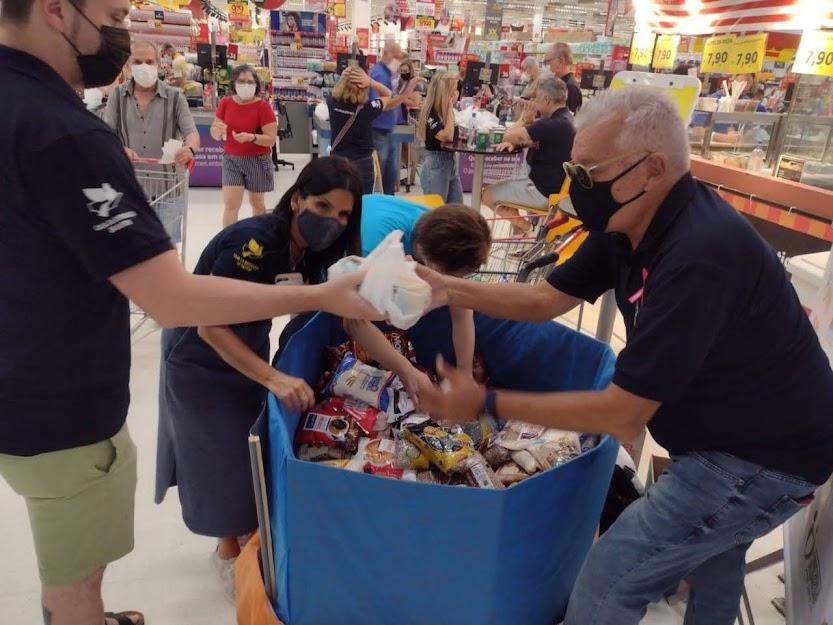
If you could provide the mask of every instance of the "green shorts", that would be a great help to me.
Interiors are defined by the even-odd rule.
[[[134,503],[137,479],[136,466],[136,448],[125,425],[114,437],[94,444],[27,457],[0,454],[0,474],[18,494],[26,499],[42,583],[46,586],[59,586],[83,581],[98,570],[132,551],[134,543]]]

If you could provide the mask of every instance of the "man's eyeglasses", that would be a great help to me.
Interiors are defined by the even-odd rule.
[[[566,174],[572,181],[577,183],[585,189],[591,189],[594,183],[592,172],[597,169],[616,162],[625,158],[636,152],[629,152],[629,153],[611,158],[591,166],[575,163],[572,161],[564,161],[563,168]]]

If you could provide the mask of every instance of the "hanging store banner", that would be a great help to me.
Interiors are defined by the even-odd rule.
[[[813,25],[820,28],[833,28],[833,3],[829,0],[707,0],[703,2],[683,2],[679,0],[634,0],[637,7],[637,26],[666,34],[720,34],[734,32],[803,30],[807,24],[807,12],[813,10]]]
[[[657,38],[654,50],[652,65],[654,69],[673,69],[680,44],[680,35],[661,35]]]
[[[706,40],[702,54],[701,71],[704,73],[727,73],[733,65],[731,58],[736,38],[733,34],[725,36],[711,37]]]
[[[503,17],[503,6],[501,1],[497,0],[487,0],[486,5],[485,21],[483,35],[484,39],[495,41],[501,39],[501,32]]]
[[[656,36],[653,32],[647,32],[642,32],[634,33],[632,39],[630,53],[628,62],[632,65],[643,66],[650,66],[654,55]]]
[[[616,19],[619,9],[619,0],[608,0],[608,7],[604,33],[606,37],[613,37]]]
[[[809,30],[804,32],[799,45],[793,67],[793,72],[801,74],[807,74],[821,76],[833,76],[833,32],[826,32],[814,30]]]

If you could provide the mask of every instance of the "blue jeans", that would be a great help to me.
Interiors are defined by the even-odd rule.
[[[733,625],[738,612],[745,570],[745,554],[752,541],[777,527],[802,508],[800,501],[808,497],[818,487],[796,477],[779,474],[725,453],[712,451],[673,456],[671,465],[644,497],[630,506],[591,550],[580,573],[570,599],[565,625],[637,625],[642,619],[649,603],[658,601],[683,578],[689,580],[691,591],[684,625]]]
[[[381,166],[382,180],[385,194],[392,195],[396,194],[396,186],[399,181],[400,175],[400,162],[401,144],[395,137],[392,131],[383,131],[374,129],[373,134],[374,148],[378,154]]]
[[[442,151],[426,150],[420,175],[420,185],[424,194],[433,194],[440,195],[445,203],[463,203],[463,192],[458,169],[457,160],[454,153]]]

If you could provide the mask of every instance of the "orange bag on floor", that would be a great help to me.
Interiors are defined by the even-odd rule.
[[[274,612],[267,595],[259,563],[260,535],[256,532],[242,550],[235,563],[235,585],[237,621],[238,625],[283,625]]]

